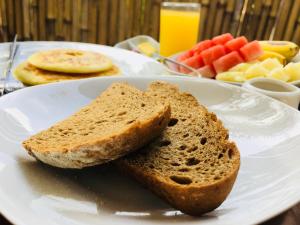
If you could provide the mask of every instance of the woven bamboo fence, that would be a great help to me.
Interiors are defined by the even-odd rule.
[[[159,34],[160,6],[162,0],[0,0],[0,41],[10,41],[17,32],[20,40],[56,40],[75,41],[97,43],[111,45],[130,37],[141,34],[146,34],[158,39]],[[198,2],[202,3],[201,14],[200,39],[205,39],[222,33],[229,32],[235,35],[244,35],[250,39],[267,39],[271,38],[281,40],[292,40],[300,45],[300,0],[197,0],[182,0],[185,2]]]

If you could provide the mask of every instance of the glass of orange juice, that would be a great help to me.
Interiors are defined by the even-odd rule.
[[[167,57],[174,54],[188,49],[192,47],[197,43],[199,31],[200,15],[200,11],[201,5],[197,3],[191,3],[169,2],[164,2],[161,4],[160,19],[160,55]]]

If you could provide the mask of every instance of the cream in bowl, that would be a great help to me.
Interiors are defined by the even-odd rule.
[[[246,81],[243,85],[243,87],[260,93],[276,99],[285,103],[297,109],[298,109],[299,104],[300,100],[300,89],[295,86],[282,81],[273,79],[265,78],[255,78],[248,81]]]

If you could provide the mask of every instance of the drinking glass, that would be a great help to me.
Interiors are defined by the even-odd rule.
[[[200,11],[201,5],[197,3],[166,2],[161,3],[160,18],[160,55],[167,57],[174,54],[188,49],[192,47],[197,43],[199,32],[200,15]]]

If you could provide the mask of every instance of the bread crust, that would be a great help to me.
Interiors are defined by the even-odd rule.
[[[118,160],[116,164],[119,168],[123,172],[132,177],[141,183],[141,184],[166,201],[175,208],[187,214],[194,216],[200,216],[205,213],[209,212],[215,209],[221,205],[225,200],[231,191],[237,176],[239,170],[240,164],[240,155],[238,149],[234,143],[229,143],[231,144],[236,155],[234,168],[231,172],[229,176],[212,184],[199,186],[192,185],[186,186],[178,185],[165,180],[163,177],[158,176],[154,173],[148,173],[136,167],[129,164],[122,160]]]

